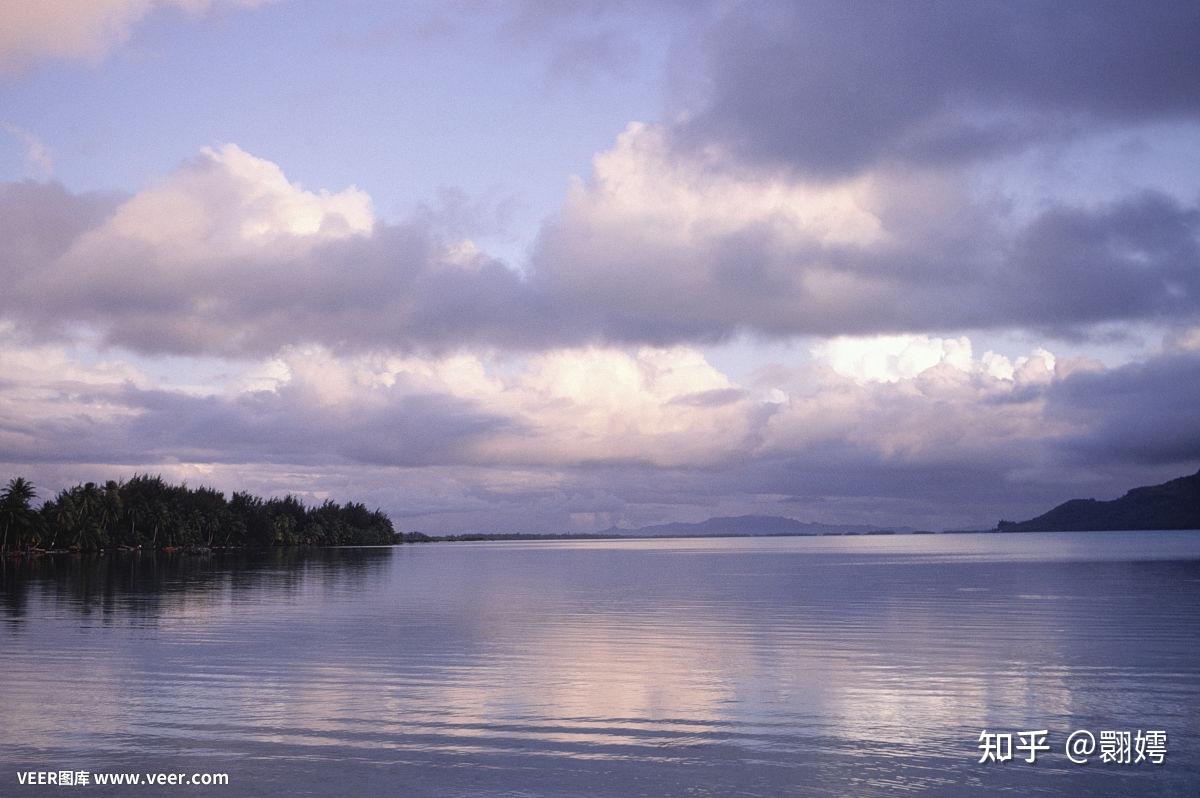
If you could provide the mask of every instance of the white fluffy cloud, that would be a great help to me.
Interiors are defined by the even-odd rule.
[[[969,339],[911,338],[902,347],[893,339],[842,340],[832,347],[817,347],[814,367],[796,366],[788,376],[741,386],[711,365],[699,350],[687,348],[625,350],[593,347],[553,350],[513,361],[467,352],[444,357],[359,356],[339,359],[320,347],[285,351],[277,361],[275,390],[302,391],[314,405],[340,414],[387,406],[398,395],[448,397],[505,423],[472,441],[469,461],[496,467],[567,467],[590,463],[638,462],[661,467],[708,467],[764,454],[801,453],[816,446],[849,444],[880,456],[922,461],[946,459],[957,446],[961,457],[992,456],[1070,429],[1059,421],[1053,430],[1044,420],[1041,390],[1055,379],[1055,358],[1041,349],[1008,365],[1008,373],[998,374],[995,359],[973,359]],[[845,351],[858,355],[847,361]]]
[[[103,260],[115,248],[136,248],[145,266],[169,270],[196,264],[221,264],[271,248],[281,248],[289,255],[296,257],[322,241],[370,232],[374,221],[370,197],[353,186],[336,193],[325,191],[311,192],[289,181],[277,164],[250,155],[236,145],[227,144],[218,148],[204,148],[199,156],[173,172],[164,182],[146,188],[119,206],[104,224],[82,236],[64,257],[62,268],[84,270],[89,263]]]
[[[321,347],[286,348],[272,360],[235,366],[215,394],[197,395],[191,386],[163,381],[117,359],[75,355],[59,347],[22,345],[10,328],[0,347],[0,365],[17,377],[0,392],[0,411],[6,429],[25,435],[24,451],[36,451],[39,424],[44,435],[84,420],[97,427],[159,412],[170,396],[208,412],[223,403],[206,431],[216,458],[247,456],[225,451],[220,427],[242,412],[269,413],[253,423],[292,423],[298,429],[316,430],[328,424],[421,423],[421,419],[397,416],[428,411],[440,401],[471,417],[495,420],[456,449],[458,462],[499,468],[576,466],[588,463],[637,462],[662,467],[710,467],[764,451],[799,450],[815,442],[881,440],[883,449],[895,449],[896,435],[915,442],[936,438],[952,419],[945,413],[982,418],[1017,412],[1036,415],[1036,407],[987,408],[989,398],[1014,391],[1034,378],[997,380],[969,355],[970,341],[955,342],[967,355],[937,362],[881,384],[868,369],[866,380],[834,370],[802,368],[790,380],[743,387],[711,365],[700,351],[686,347],[627,350],[591,347],[553,350],[518,359],[465,352],[439,357],[372,355],[340,357]],[[1053,372],[1043,360],[1035,360],[1046,381]],[[372,458],[388,460],[388,453],[373,450]],[[391,455],[400,463],[408,454],[399,450]],[[46,439],[44,449],[52,452],[56,443]],[[209,448],[198,439],[188,446]],[[411,405],[434,397],[434,404]]]
[[[255,424],[291,424],[321,440],[320,429],[331,423],[370,436],[370,424],[421,424],[420,415],[442,403],[469,421],[470,441],[456,444],[455,462],[499,468],[576,466],[589,463],[637,462],[660,467],[708,467],[766,453],[797,452],[833,442],[867,448],[884,456],[942,457],[938,450],[950,437],[961,450],[1011,449],[1015,440],[1037,441],[1046,435],[1040,394],[1021,395],[1054,380],[1053,358],[1042,351],[1020,361],[1012,376],[995,376],[982,361],[970,359],[970,340],[951,341],[950,354],[919,368],[904,360],[910,374],[880,374],[868,356],[850,364],[860,368],[850,373],[835,357],[750,386],[738,385],[691,348],[621,350],[595,347],[553,350],[517,360],[472,352],[436,357],[377,355],[339,357],[320,347],[288,348],[271,360],[243,365],[216,393],[198,396],[190,386],[167,383],[119,360],[82,359],[54,346],[23,347],[9,331],[0,350],[6,371],[21,376],[0,391],[5,429],[18,430],[34,443],[42,421],[70,426],[83,419],[99,428],[116,420],[152,415],[175,403],[215,414],[203,432],[211,441],[190,441],[189,447],[210,449],[219,460],[250,455],[221,451],[222,446],[238,447],[238,441],[222,437],[221,425],[245,426],[239,414],[254,412]],[[407,462],[402,438],[392,454],[371,446],[371,458]],[[445,435],[460,436],[460,430],[444,417]],[[946,344],[930,338],[922,344],[931,352]],[[254,449],[252,456],[273,456],[270,440],[265,450]],[[483,428],[470,419],[492,419]],[[860,353],[872,342],[856,342]]]
[[[795,452],[814,447],[850,445],[884,459],[913,463],[976,462],[983,458],[999,464],[1022,456],[1073,430],[1069,419],[1046,420],[1044,388],[1063,376],[1052,353],[1040,348],[1014,360],[990,351],[979,358],[973,357],[970,338],[949,339],[914,336],[887,336],[864,338],[840,338],[822,342],[811,349],[818,375],[806,374],[792,384],[783,386],[790,399],[769,421],[764,440],[764,451]]]
[[[351,315],[381,326],[403,318],[408,284],[432,265],[459,267],[481,257],[460,245],[455,249],[433,243],[418,228],[393,228],[378,237],[370,196],[353,186],[337,191],[311,191],[289,180],[277,165],[230,144],[206,149],[156,183],[123,200],[72,197],[52,184],[7,184],[9,195],[0,200],[9,211],[11,231],[0,240],[0,273],[9,288],[0,299],[0,314],[60,339],[82,325],[120,344],[151,351],[228,354],[250,349],[269,350],[314,339],[328,344],[355,333],[345,322]],[[85,214],[63,206],[70,203],[84,205]],[[344,249],[324,255],[322,250],[337,244]]]
[[[849,340],[817,349],[810,359],[778,364],[739,384],[693,348],[565,347],[525,356],[477,351],[440,355],[338,354],[320,346],[288,347],[265,361],[225,362],[222,378],[199,390],[192,369],[172,376],[171,361],[126,362],[118,353],[31,343],[9,325],[0,334],[0,463],[46,487],[77,479],[150,470],[233,488],[302,491],[311,498],[361,496],[400,515],[423,517],[422,529],[579,529],[746,512],[800,515],[818,520],[884,523],[984,523],[1070,495],[1070,488],[1047,480],[1062,470],[1055,464],[1077,448],[1102,446],[1114,413],[1139,417],[1138,440],[1170,443],[1148,481],[1173,468],[1191,431],[1182,405],[1174,411],[1173,431],[1164,437],[1141,411],[1121,399],[1140,373],[1059,359],[1040,349],[1022,358],[972,357],[970,339]],[[1196,372],[1194,355],[1179,347],[1164,351],[1154,373],[1176,381]],[[817,491],[839,503],[777,504]],[[1112,484],[1137,483],[1127,472],[1113,471]]]
[[[800,242],[815,241],[825,245],[851,244],[863,246],[878,242],[885,234],[875,207],[879,202],[876,183],[869,176],[837,183],[804,182],[781,174],[731,173],[720,154],[712,151],[704,157],[689,157],[672,152],[663,128],[634,122],[619,136],[612,148],[595,156],[590,182],[573,181],[568,194],[565,214],[587,218],[588,223],[617,228],[636,220],[639,227],[670,245],[693,246],[698,238],[717,237],[760,225],[776,225],[784,238]]]
[[[1028,355],[1011,360],[1006,356],[989,350],[977,359],[973,356],[972,342],[965,336],[951,339],[916,335],[892,335],[888,336],[854,337],[842,336],[825,340],[811,347],[810,352],[817,361],[826,365],[838,374],[861,383],[892,383],[914,378],[931,368],[943,364],[966,374],[981,374],[1002,381],[1045,382],[1055,369],[1056,358],[1044,348],[1038,348]]]
[[[753,405],[726,376],[710,365],[699,351],[684,347],[668,349],[641,348],[632,354],[610,349],[559,350],[537,355],[499,397],[501,410],[510,401],[510,412],[535,434],[505,433],[489,443],[487,455],[494,461],[575,463],[594,461],[643,461],[662,466],[697,465],[728,459],[746,448],[753,423]]]
[[[870,302],[885,290],[886,276],[857,274],[831,262],[825,254],[832,250],[858,251],[887,244],[891,237],[881,216],[886,201],[874,176],[837,183],[808,183],[788,176],[728,170],[719,153],[688,155],[673,152],[661,127],[633,124],[619,137],[613,148],[595,157],[591,179],[572,183],[560,217],[545,226],[535,258],[537,278],[562,303],[611,309],[612,317],[596,321],[610,336],[668,340],[693,336],[718,337],[739,328],[781,331],[815,322],[815,316]]]
[[[474,462],[496,466],[566,466],[589,462],[637,461],[663,466],[694,466],[730,458],[745,449],[752,428],[754,406],[743,391],[692,348],[622,350],[596,347],[552,350],[516,360],[466,353],[435,357],[373,355],[339,358],[316,346],[282,352],[273,370],[278,377],[271,389],[301,388],[317,406],[343,412],[349,407],[366,408],[384,406],[398,393],[411,396],[443,396],[467,403],[478,412],[507,423],[476,442],[470,453]]]
[[[864,338],[837,337],[815,345],[811,350],[814,357],[826,363],[837,373],[864,382],[897,382],[903,379],[911,379],[927,369],[943,362],[964,371],[970,371],[973,365],[971,342],[968,338],[947,339],[910,335]],[[1011,377],[1011,366],[1007,371]]]

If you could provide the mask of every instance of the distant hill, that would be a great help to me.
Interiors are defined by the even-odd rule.
[[[878,527],[859,525],[833,525],[805,522],[786,517],[747,515],[732,517],[719,517],[696,523],[685,523],[679,522],[649,526],[633,529],[609,528],[600,534],[608,535],[648,537],[773,536],[847,534],[864,534],[891,531]],[[894,531],[912,531],[905,528]]]
[[[1109,501],[1098,501],[1094,499],[1076,499],[1068,501],[1038,517],[1018,523],[1002,521],[997,525],[1000,532],[1139,530],[1200,529],[1200,470],[1194,475],[1178,478],[1159,485],[1134,488],[1120,498]]]

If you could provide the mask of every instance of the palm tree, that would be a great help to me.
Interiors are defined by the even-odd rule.
[[[115,530],[119,521],[122,509],[121,486],[117,481],[109,480],[105,484],[99,500],[99,526],[102,531],[107,542],[111,544],[116,542]]]
[[[93,481],[72,489],[76,513],[73,544],[77,549],[86,550],[99,547],[102,532],[103,514],[103,494]]]
[[[3,537],[0,541],[0,551],[7,550],[9,531],[15,527],[19,531],[31,529],[35,520],[31,504],[36,495],[33,485],[22,477],[14,477],[0,494],[0,517],[3,521],[4,527]]]
[[[62,490],[54,500],[46,503],[43,509],[43,517],[51,532],[49,548],[55,549],[60,532],[73,529],[76,522],[77,514],[72,494],[66,490]]]

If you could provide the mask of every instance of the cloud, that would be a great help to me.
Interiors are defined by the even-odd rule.
[[[0,274],[7,289],[0,298],[0,317],[18,321],[24,330],[48,340],[67,340],[84,328],[108,343],[144,352],[233,356],[272,354],[284,346],[317,343],[337,349],[451,348],[467,343],[542,342],[563,335],[550,321],[557,310],[543,305],[518,274],[463,240],[444,240],[434,231],[440,225],[421,215],[406,224],[376,222],[368,195],[352,187],[336,192],[310,191],[288,181],[278,166],[228,145],[205,150],[161,181],[131,196],[71,195],[59,186],[27,183],[0,185]]]
[[[403,264],[407,253],[414,263],[429,258],[432,245],[419,230],[393,229],[378,236],[351,276],[338,258],[354,258],[361,251],[354,239],[367,239],[375,226],[369,198],[353,187],[337,192],[310,192],[289,182],[275,165],[230,146],[205,150],[162,182],[123,200],[67,196],[58,186],[8,185],[0,196],[6,210],[9,246],[1,252],[0,268],[9,284],[0,312],[17,316],[31,328],[52,336],[75,324],[91,325],[111,341],[147,351],[207,352],[224,353],[278,347],[293,342],[313,311],[324,317],[317,325],[337,329],[349,313],[370,312],[384,303],[402,301],[403,279],[381,262],[385,251]],[[324,247],[337,242],[352,242],[346,249],[331,254]]]
[[[761,449],[782,454],[832,447],[887,462],[929,466],[959,463],[968,468],[981,463],[1014,465],[1070,429],[1066,422],[1048,423],[1045,414],[1045,391],[1060,376],[1055,357],[1041,348],[1005,368],[998,367],[995,352],[974,359],[969,338],[890,337],[833,340],[813,347],[816,372],[801,372],[791,381],[777,379],[774,384],[789,398],[768,419]]]
[[[735,457],[751,445],[758,405],[694,349],[681,347],[669,349],[640,348],[632,354],[612,349],[587,348],[549,351],[532,357],[518,377],[508,382],[500,396],[485,399],[486,405],[520,418],[520,426],[491,440],[480,453],[487,462],[565,466],[591,462],[642,462],[665,467],[705,465]]]
[[[55,259],[59,258],[86,232],[102,224],[121,201],[117,195],[101,193],[73,194],[60,184],[26,181],[17,183],[0,183],[0,273],[6,288],[3,298],[16,296],[22,283],[40,281]],[[0,298],[0,313],[7,311],[11,303]],[[39,293],[33,296],[46,299],[45,294]]]
[[[0,126],[20,141],[25,149],[25,159],[28,166],[38,172],[41,177],[48,177],[53,173],[54,163],[53,156],[50,150],[43,141],[30,131],[14,124],[3,122]]]
[[[1014,360],[990,350],[977,359],[973,355],[972,343],[966,335],[953,339],[914,335],[895,335],[867,337],[838,337],[824,340],[810,348],[810,352],[817,361],[823,363],[840,376],[849,378],[860,384],[879,383],[894,383],[915,378],[936,367],[945,366],[967,374],[985,375],[994,380],[1016,384],[1044,383],[1056,369],[1057,360],[1052,353],[1040,347]],[[1063,363],[1065,369],[1074,370],[1088,367],[1083,362]]]
[[[880,173],[832,183],[732,172],[671,152],[661,128],[634,125],[597,161],[590,181],[573,184],[560,215],[548,221],[522,269],[496,260],[425,213],[398,224],[378,220],[364,191],[312,191],[289,181],[278,166],[231,145],[206,149],[159,182],[129,197],[73,196],[55,185],[10,184],[0,189],[5,239],[0,242],[0,272],[9,288],[0,299],[0,315],[45,338],[67,339],[84,328],[110,344],[147,352],[264,357],[286,346],[316,344],[340,351],[446,351],[461,347],[495,347],[531,351],[597,343],[664,346],[718,341],[744,331],[770,336],[908,334],[954,329],[1025,327],[1078,336],[1097,324],[1128,321],[1195,322],[1200,305],[1200,210],[1154,192],[1087,207],[1051,205],[1025,223],[965,194],[951,179],[928,173]]]
[[[1113,494],[1200,466],[1199,429],[1187,402],[1200,380],[1195,351],[1168,349],[1144,364],[1113,369],[1036,350],[997,369],[995,352],[973,357],[969,338],[847,339],[814,348],[814,358],[773,366],[739,384],[692,349],[568,347],[517,358],[500,353],[338,355],[321,347],[287,348],[269,361],[226,362],[227,378],[200,388],[161,375],[164,369],[30,342],[10,326],[0,334],[0,462],[45,480],[149,470],[232,487],[366,498],[429,529],[583,529],[752,512],[790,515],[814,520],[928,526],[977,526],[1038,511],[1069,496]]]
[[[909,335],[865,339],[841,337],[827,340],[813,347],[812,352],[817,359],[827,362],[836,373],[863,382],[898,382],[903,379],[910,379],[940,363],[946,363],[965,371],[972,367],[972,353],[970,340],[964,336],[957,339],[943,339]],[[989,352],[993,357],[987,361],[989,374],[1011,378],[1013,374],[1012,366]]]
[[[667,466],[706,464],[732,456],[746,447],[754,403],[693,349],[631,351],[586,348],[544,352],[515,364],[466,353],[436,357],[377,355],[338,357],[323,348],[286,349],[277,359],[241,367],[241,372],[206,390],[178,384],[157,384],[141,369],[103,361],[88,368],[54,345],[25,345],[11,329],[0,347],[0,365],[19,378],[0,387],[0,428],[12,436],[0,436],[1,458],[93,462],[98,459],[147,461],[321,463],[402,466],[464,465],[557,467],[589,462],[641,462]]]
[[[1115,462],[1130,462],[1151,465],[1174,465],[1184,470],[1200,459],[1200,415],[1196,412],[1194,398],[1200,394],[1200,350],[1177,349],[1143,363],[1134,363],[1109,371],[1094,370],[1082,373],[1055,386],[1049,396],[1051,416],[1075,424],[1078,431],[1063,442],[1063,447],[1073,465],[1086,467]]]
[[[609,340],[665,342],[720,340],[742,330],[777,336],[929,332],[950,329],[1032,327],[1067,335],[1107,321],[1195,319],[1200,297],[1200,210],[1159,193],[1145,192],[1083,207],[1048,203],[1024,220],[1003,203],[976,197],[957,177],[930,171],[882,170],[840,180],[813,181],[784,174],[742,169],[718,156],[675,153],[664,128],[632,125],[610,151],[597,156],[591,181],[573,185],[561,214],[546,224],[532,256],[533,283],[559,307],[578,307]]]
[[[55,58],[99,62],[115,46],[127,40],[137,23],[158,8],[171,7],[196,15],[208,12],[214,5],[255,6],[269,0],[17,0],[4,4],[0,11],[0,76],[19,74],[38,61]]]
[[[180,265],[212,259],[246,257],[277,241],[292,245],[294,254],[317,243],[370,232],[374,222],[370,198],[353,186],[335,194],[324,190],[314,194],[288,181],[279,166],[246,153],[234,144],[203,149],[198,157],[176,170],[168,180],[145,189],[119,206],[111,218],[77,244],[80,260],[95,259],[100,253],[95,250],[114,240],[143,248],[149,258],[170,259]]]
[[[1192,3],[1180,0],[1149,5],[1114,2],[1005,3],[933,2],[919,4],[819,2],[736,5],[713,24],[700,44],[700,71],[684,101],[683,120],[673,130],[673,141],[686,148],[721,146],[740,158],[827,179],[857,174],[888,161],[943,165],[993,157],[1041,142],[1067,139],[1103,126],[1134,125],[1152,120],[1195,119],[1200,115],[1200,57],[1194,44],[1200,37],[1200,17]]]
[[[301,466],[340,464],[407,466],[464,462],[473,440],[514,422],[482,412],[467,398],[424,390],[403,380],[369,381],[380,375],[362,367],[339,365],[325,357],[297,355],[287,377],[269,388],[201,394],[177,387],[156,385],[145,373],[118,361],[86,367],[51,346],[27,350],[9,346],[0,352],[0,363],[20,378],[0,388],[0,459],[32,462],[73,463],[282,463]]]

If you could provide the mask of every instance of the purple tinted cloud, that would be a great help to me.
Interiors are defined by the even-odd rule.
[[[689,147],[718,141],[745,158],[827,177],[853,173],[885,160],[952,163],[987,157],[1102,126],[1162,119],[1197,118],[1200,111],[1200,11],[1192,2],[954,2],[908,4],[873,2],[817,2],[740,5],[711,27],[703,43],[705,88],[698,90],[703,99],[677,130],[679,142]]]
[[[415,349],[442,351],[465,345],[535,349],[597,341],[657,344],[721,340],[743,329],[777,337],[1022,326],[1063,333],[1109,321],[1194,321],[1200,308],[1200,212],[1162,195],[1144,194],[1096,207],[1052,207],[1012,233],[1003,232],[982,208],[945,221],[930,216],[932,228],[899,228],[881,245],[858,246],[816,241],[765,221],[680,242],[663,241],[633,218],[617,222],[579,213],[546,226],[524,275],[480,252],[454,263],[445,243],[423,223],[376,223],[370,233],[298,246],[288,240],[230,251],[206,241],[180,266],[171,248],[95,231],[114,206],[111,197],[73,196],[59,187],[17,183],[0,190],[0,277],[7,287],[0,299],[0,314],[50,338],[87,324],[109,342],[141,352],[265,356],[288,344],[319,343],[336,350]]]

